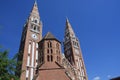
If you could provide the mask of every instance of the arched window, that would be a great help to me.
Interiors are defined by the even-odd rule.
[[[51,54],[51,63],[53,60],[53,56]]]
[[[52,47],[52,43],[50,41],[50,49]]]
[[[47,56],[47,60],[49,63],[50,60],[50,56],[48,54]]]
[[[38,23],[37,19],[35,19],[34,22],[37,23]]]
[[[51,53],[52,55],[53,51],[51,48]]]
[[[49,41],[47,44],[47,45],[49,49]]]
[[[36,26],[34,26],[34,30],[36,30]]]
[[[52,47],[52,43],[50,42],[47,43],[49,49],[50,48]]]

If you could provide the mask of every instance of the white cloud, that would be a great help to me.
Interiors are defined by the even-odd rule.
[[[100,80],[100,78],[101,77],[97,76],[92,79],[94,80]]]
[[[108,75],[107,78],[111,78],[111,75]]]

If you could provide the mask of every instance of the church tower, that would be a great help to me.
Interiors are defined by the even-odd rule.
[[[27,20],[23,28],[23,30],[21,40],[18,57],[18,61],[22,62],[23,63],[19,66],[17,66],[17,69],[22,71],[22,73],[16,73],[20,78],[20,80],[59,80],[88,80],[84,63],[80,46],[78,38],[76,37],[71,25],[68,19],[66,21],[66,25],[64,39],[65,37],[64,46],[64,56],[62,53],[61,46],[61,42],[56,38],[49,32],[42,38],[42,22],[41,22],[37,4],[37,3],[35,0],[33,7]]]
[[[65,68],[61,65],[62,63],[61,47],[61,42],[57,39],[49,32],[48,32],[38,44],[39,46],[38,52],[39,50],[39,55],[38,62],[39,62],[35,77],[34,76],[34,80],[70,80],[72,79],[67,76]]]
[[[76,37],[71,25],[68,19],[66,19],[66,25],[64,39],[65,40],[64,43],[64,52],[65,56],[70,63],[75,69],[77,74],[77,80],[88,80],[87,77],[86,71],[83,59],[81,50],[78,38]]]
[[[42,23],[41,23],[39,14],[38,7],[36,1],[35,1],[31,12],[29,17],[28,17],[27,21],[24,26],[22,34],[20,46],[19,50],[18,61],[21,61],[22,63],[20,67],[17,67],[18,69],[24,71],[21,74],[19,73],[16,74],[20,76],[20,80],[33,80],[33,77],[35,73],[35,70],[38,64],[38,43],[42,38]]]

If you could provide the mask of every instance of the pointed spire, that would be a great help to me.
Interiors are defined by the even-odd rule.
[[[66,18],[66,23],[69,23],[69,21],[67,17]]]
[[[66,28],[65,29],[69,32],[71,32],[69,33],[75,35],[71,25],[68,18],[66,18]]]
[[[72,28],[68,18],[66,16],[66,28]]]
[[[35,0],[34,5],[37,5],[37,0]]]
[[[34,3],[31,13],[31,14],[35,14],[39,16],[38,6],[37,5],[37,1],[35,0]]]

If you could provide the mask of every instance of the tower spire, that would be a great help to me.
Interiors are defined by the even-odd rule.
[[[34,15],[39,16],[39,13],[37,4],[37,0],[35,0],[34,3],[33,7],[31,11],[31,15],[29,16]]]
[[[21,56],[18,57],[18,61],[21,61],[22,63],[20,67],[20,69],[18,65],[19,71],[21,68],[21,72],[22,70],[26,70],[24,72],[20,74],[19,72],[18,75],[19,77],[20,75],[20,80],[33,80],[33,78],[35,74],[36,70],[35,69],[38,65],[38,43],[42,38],[42,24],[40,18],[37,4],[36,0],[35,1],[33,5],[32,9],[26,23],[25,23],[21,39],[20,47],[19,52]]]
[[[68,18],[66,18],[66,26],[65,31],[66,31],[70,33],[70,35],[74,35],[75,37],[75,34],[70,23]]]
[[[37,4],[37,0],[35,0],[35,2],[33,3]]]
[[[64,45],[64,52],[65,56],[72,66],[74,66],[77,72],[78,73],[76,78],[78,79],[76,80],[83,80],[81,79],[88,80],[87,77],[86,71],[83,59],[81,50],[78,38],[76,37],[71,25],[67,17],[66,19],[66,26],[65,30]],[[81,74],[82,72],[82,76]]]
[[[37,5],[37,0],[34,0],[34,5]]]
[[[66,23],[69,23],[69,20],[67,16],[66,19]]]

